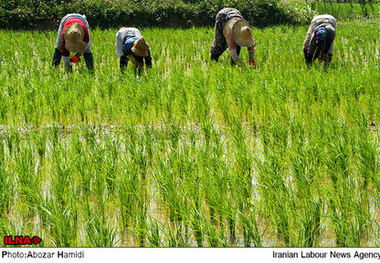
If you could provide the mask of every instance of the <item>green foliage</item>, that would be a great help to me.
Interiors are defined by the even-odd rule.
[[[117,27],[128,25],[143,27],[175,27],[212,26],[218,11],[225,7],[236,7],[252,25],[260,28],[282,24],[304,24],[311,20],[315,12],[320,13],[328,13],[337,17],[350,18],[360,15],[367,17],[378,13],[377,0],[339,1],[330,0],[297,2],[278,0],[249,0],[245,1],[231,0],[183,0],[179,1],[169,0],[142,1],[106,0],[83,0],[77,1],[67,0],[63,1],[53,0],[5,0],[0,3],[0,28],[17,29],[37,29],[41,30],[56,29],[61,18],[69,13],[76,13],[85,14],[91,26],[104,28]]]
[[[378,16],[379,9],[378,0],[321,0],[317,1],[311,1],[307,3],[313,10],[317,10],[319,14],[327,13],[332,15],[337,18],[354,18],[358,16],[369,17],[374,16]]]
[[[294,24],[304,22],[308,19],[296,9],[281,1],[277,0],[254,0],[244,1],[228,0],[178,1],[169,0],[143,1],[126,1],[122,0],[112,1],[108,0],[104,1],[96,0],[67,1],[43,0],[39,1],[29,0],[16,0],[12,1],[3,1],[0,5],[0,28],[18,29],[23,28],[52,29],[56,27],[62,17],[68,13],[78,13],[85,14],[91,26],[105,28],[129,25],[139,26],[182,27],[200,26],[213,25],[217,12],[224,7],[234,7],[239,9],[242,13],[253,25],[261,27],[266,26],[288,23]]]

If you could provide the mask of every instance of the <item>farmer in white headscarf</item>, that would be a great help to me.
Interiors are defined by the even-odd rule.
[[[149,45],[138,29],[133,27],[123,27],[117,32],[116,37],[116,50],[117,58],[120,58],[120,68],[122,73],[127,66],[129,61],[138,68],[143,68],[144,64],[144,59],[146,65],[148,68],[152,67],[152,58]]]
[[[218,61],[218,59],[224,51],[228,48],[231,59],[231,64],[244,64],[239,57],[240,51],[242,46],[247,47],[249,55],[249,65],[254,67],[255,59],[255,44],[249,24],[243,17],[237,9],[233,8],[224,8],[217,13],[215,24],[215,33],[213,42],[210,51],[212,60]]]
[[[333,53],[333,46],[336,33],[336,21],[334,17],[330,15],[326,14],[327,15],[319,15],[313,18],[306,36],[303,47],[303,50],[307,64],[311,64],[314,59],[318,58],[320,62],[324,61],[329,63],[331,61]]]
[[[63,57],[65,69],[71,69],[71,63],[77,63],[83,54],[88,69],[93,70],[94,66],[94,62],[93,55],[91,49],[89,26],[85,15],[75,14],[69,14],[62,18],[59,26],[57,40],[55,50],[52,61],[52,66],[58,66],[60,63],[62,57]],[[70,58],[70,52],[76,53]]]

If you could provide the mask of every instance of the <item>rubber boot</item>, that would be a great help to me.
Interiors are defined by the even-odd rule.
[[[87,68],[92,71],[94,70],[94,61],[93,54],[91,53],[84,53],[83,56],[84,56]]]
[[[62,54],[56,47],[53,55],[52,64],[52,66],[58,67],[61,61],[62,55]]]

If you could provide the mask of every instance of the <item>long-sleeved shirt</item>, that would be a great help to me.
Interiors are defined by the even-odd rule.
[[[334,17],[326,14],[327,15],[319,15],[313,18],[313,20],[312,20],[305,39],[303,47],[307,49],[309,54],[311,54],[315,52],[317,46],[316,41],[316,37],[314,33],[317,28],[321,27],[325,27],[327,31],[326,45],[326,50],[324,50],[324,53],[331,54],[333,54],[333,44],[336,33],[336,21]]]

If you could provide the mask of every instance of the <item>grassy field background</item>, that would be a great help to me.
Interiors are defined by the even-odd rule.
[[[142,32],[152,48],[153,68],[138,75],[130,65],[124,75],[120,73],[115,52],[115,35],[118,29],[91,30],[91,38],[95,61],[95,74],[88,73],[82,61],[70,74],[65,73],[62,64],[58,70],[50,67],[57,32],[0,31],[0,210],[0,234],[5,235],[38,235],[44,240],[41,246],[260,246],[379,246],[379,154],[380,96],[379,19],[339,21],[332,62],[328,68],[318,63],[306,68],[301,47],[308,27],[282,26],[252,30],[257,43],[255,68],[231,66],[227,51],[216,64],[209,59],[209,50],[213,37],[213,28],[167,29],[143,28]],[[247,50],[243,49],[241,55],[244,61],[248,61]]]

